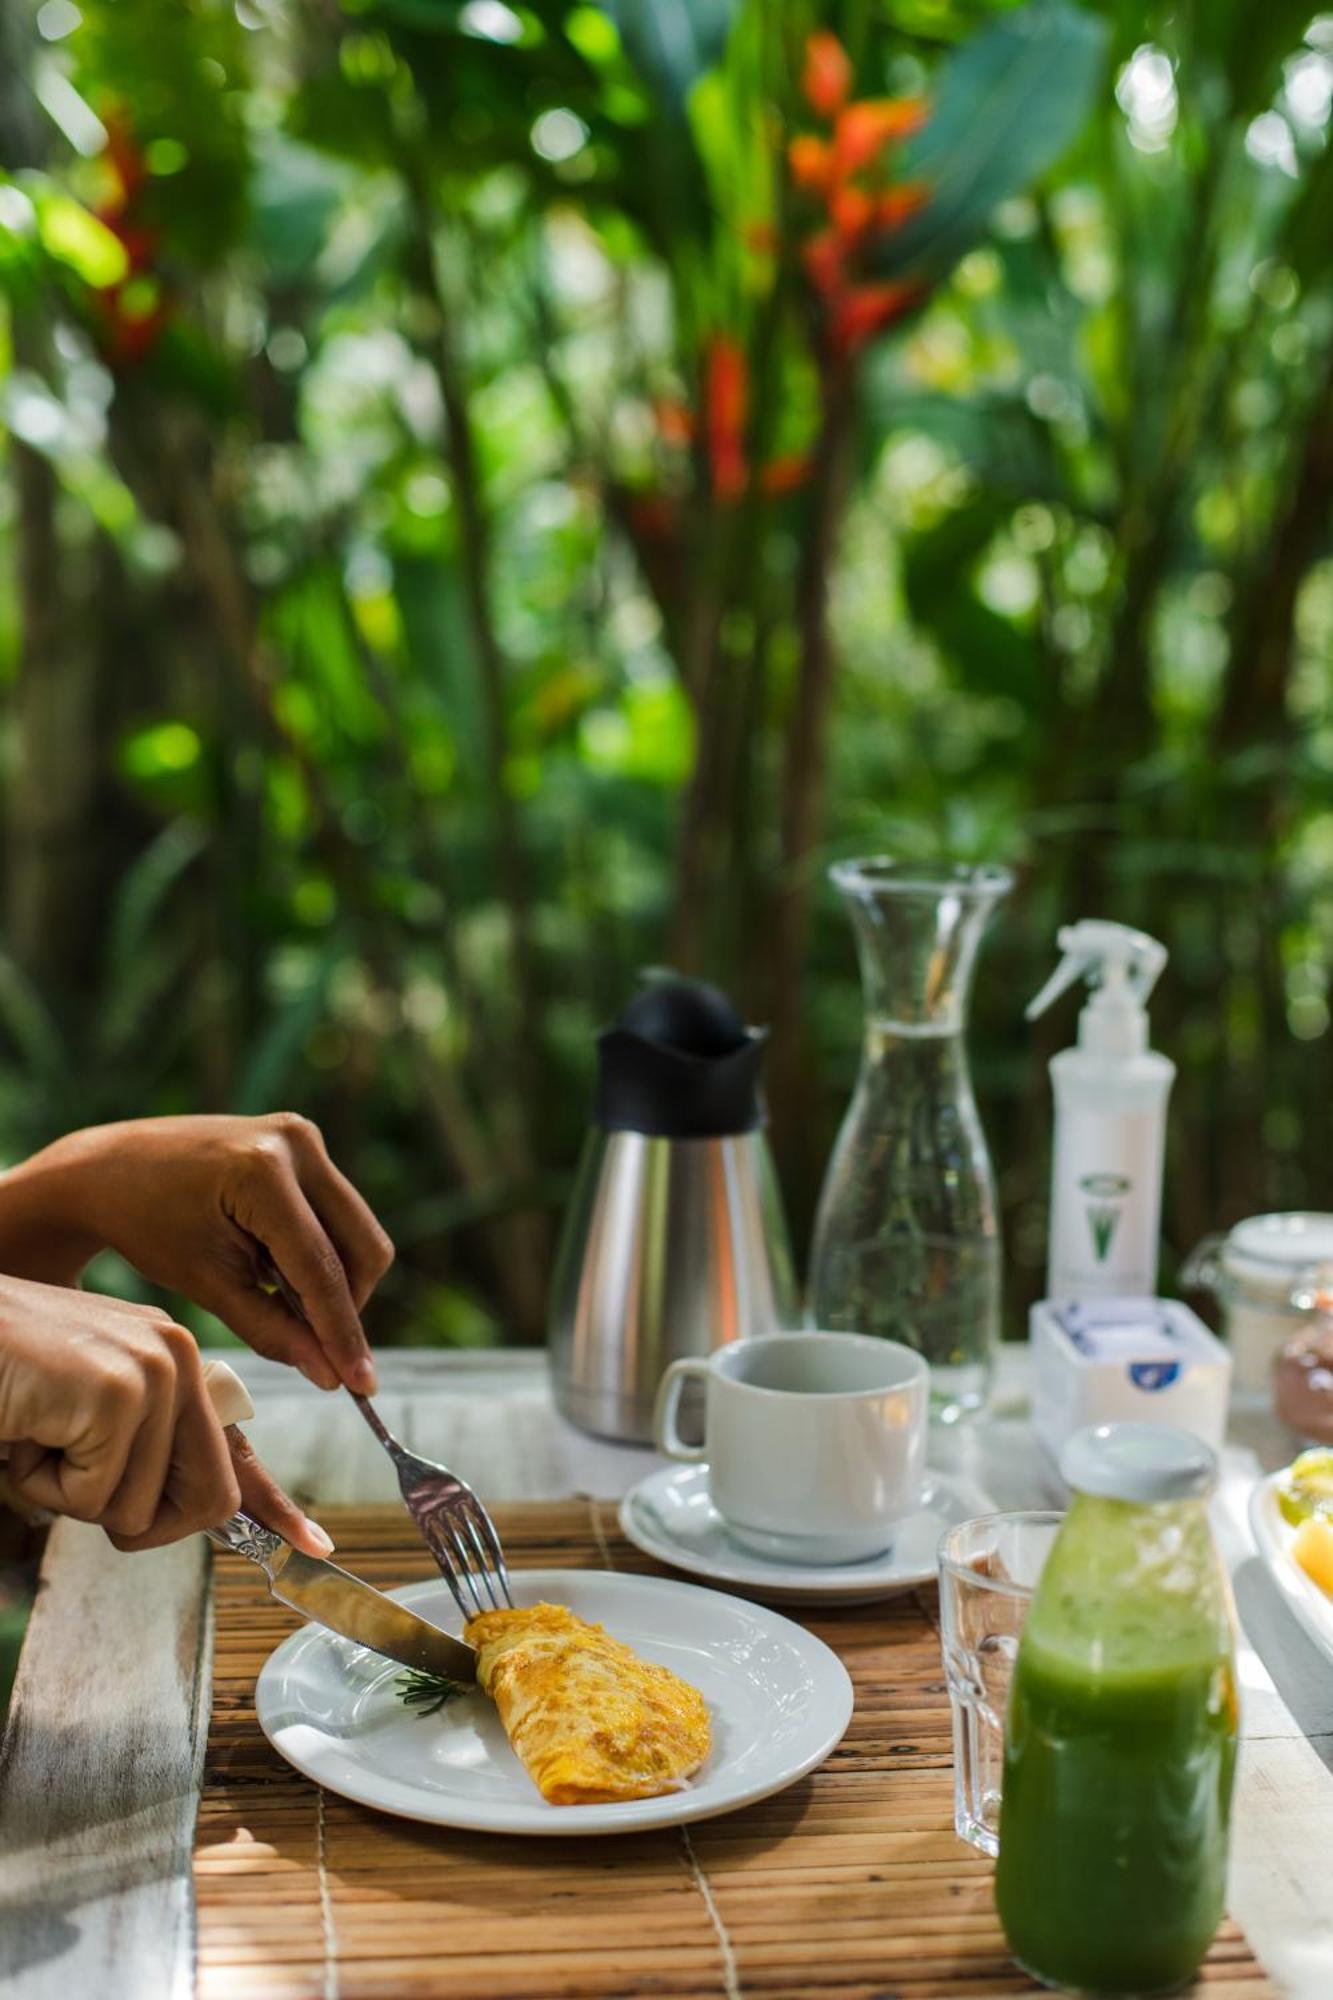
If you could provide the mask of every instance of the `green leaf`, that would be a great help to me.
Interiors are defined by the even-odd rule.
[[[0,1030],[7,1034],[32,1080],[44,1095],[46,1113],[63,1117],[73,1066],[56,1024],[40,993],[17,962],[7,953],[0,951]]]
[[[48,191],[37,197],[36,208],[40,238],[47,254],[70,267],[84,283],[99,289],[120,282],[127,276],[129,265],[124,245],[108,227],[79,203],[63,193]]]
[[[628,57],[653,92],[659,108],[682,124],[686,122],[689,96],[698,80],[721,59],[741,0],[602,0],[603,9],[613,19]]]
[[[917,431],[937,442],[969,469],[989,491],[1006,495],[1013,505],[1024,499],[1042,499],[1069,505],[1076,503],[1053,450],[1048,429],[1029,410],[1020,386],[1015,390],[980,390],[971,396],[915,389],[893,365],[892,351],[887,347],[869,356],[861,388],[862,406],[872,435],[896,431]]]
[[[174,990],[188,962],[190,939],[165,921],[163,913],[174,890],[208,843],[204,827],[181,819],[167,826],[132,863],[120,881],[111,909],[107,942],[105,997],[99,1012],[97,1041],[101,1050],[121,1060],[153,1038],[152,1030],[163,1001]]]
[[[945,273],[984,232],[995,207],[1025,189],[1061,156],[1080,130],[1103,74],[1108,35],[1105,23],[1064,5],[1038,6],[1010,16],[975,37],[949,59],[936,80],[930,121],[903,155],[901,178],[925,183],[931,194],[927,205],[886,241],[876,263],[882,275],[914,271],[935,280]]]
[[[1279,83],[1283,60],[1297,50],[1314,9],[1307,0],[1265,0],[1262,6],[1251,0],[1211,0],[1191,12],[1197,50],[1214,54],[1225,70],[1231,89],[1233,109],[1241,113],[1256,113],[1268,106]]]
[[[1321,153],[1307,169],[1301,189],[1292,202],[1284,222],[1279,242],[1280,252],[1305,287],[1319,283],[1329,270],[1329,218],[1333,211],[1333,143],[1326,142]]]
[[[341,164],[283,134],[270,132],[257,135],[251,193],[251,237],[266,265],[271,285],[276,280],[304,279],[324,247],[334,219],[348,191],[351,177]]]
[[[1026,634],[981,602],[972,587],[971,574],[985,550],[1008,519],[1012,508],[997,496],[986,496],[946,514],[938,524],[906,541],[903,551],[903,586],[915,622],[932,632],[952,661],[959,684],[971,692],[984,695],[1007,694],[1020,701],[1030,711],[1040,703],[1042,693],[1032,643]]]
[[[165,827],[124,873],[113,902],[108,940],[108,969],[113,982],[128,974],[147,947],[157,919],[169,895],[208,843],[204,827],[181,820]]]
[[[334,941],[315,960],[307,982],[286,1005],[277,1011],[258,1035],[231,1099],[231,1110],[243,1115],[259,1115],[274,1109],[287,1091],[288,1083],[300,1065],[304,1045],[326,1011],[329,980],[343,953],[343,947]]]
[[[643,223],[668,257],[682,242],[708,235],[712,214],[704,170],[691,124],[691,100],[696,88],[722,58],[741,0],[653,0],[600,0],[604,11],[615,23],[625,55],[652,98],[653,114],[636,137],[637,170],[626,177],[626,208],[642,212]]]

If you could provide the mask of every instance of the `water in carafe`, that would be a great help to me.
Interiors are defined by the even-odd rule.
[[[921,870],[886,858],[839,863],[831,877],[849,905],[859,953],[865,1012],[862,1061],[857,1085],[827,1169],[816,1219],[810,1274],[809,1320],[816,1328],[854,1330],[901,1341],[921,1352],[932,1366],[932,1417],[946,1425],[977,1412],[988,1398],[999,1331],[1001,1264],[994,1179],[969,1077],[965,1044],[967,1007],[976,954],[989,915],[1013,883],[1008,870],[992,867]]]

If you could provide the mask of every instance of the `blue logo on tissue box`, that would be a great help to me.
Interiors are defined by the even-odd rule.
[[[1178,1360],[1166,1361],[1149,1361],[1130,1364],[1128,1374],[1135,1387],[1151,1393],[1160,1391],[1172,1385],[1181,1375],[1181,1364]]]

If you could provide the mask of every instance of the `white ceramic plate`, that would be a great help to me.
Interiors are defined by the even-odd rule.
[[[995,1511],[995,1502],[982,1488],[959,1476],[928,1470],[920,1508],[900,1523],[888,1554],[859,1563],[815,1568],[769,1561],[739,1546],[730,1538],[709,1494],[707,1465],[672,1466],[647,1476],[624,1497],[619,1516],[622,1531],[640,1550],[669,1565],[713,1582],[735,1585],[777,1602],[858,1604],[876,1601],[934,1580],[937,1573],[937,1546],[942,1532],[953,1523]]]
[[[1252,1492],[1249,1507],[1250,1524],[1261,1556],[1286,1602],[1318,1646],[1333,1662],[1333,1602],[1288,1553],[1295,1531],[1283,1518],[1276,1495],[1285,1473],[1279,1471],[1259,1483]]]
[[[847,1672],[829,1647],[777,1613],[724,1595],[670,1580],[597,1572],[546,1570],[514,1573],[516,1602],[558,1601],[694,1684],[708,1702],[714,1746],[704,1767],[687,1788],[675,1794],[618,1804],[559,1807],[546,1805],[509,1745],[494,1707],[478,1689],[427,1718],[403,1707],[393,1687],[400,1668],[311,1624],[284,1641],[264,1664],[256,1689],[257,1718],[270,1741],[297,1769],[338,1794],[394,1814],[463,1829],[549,1836],[576,1836],[641,1830],[711,1817],[767,1796],[793,1783],[825,1760],[844,1734],[853,1707]],[[399,1588],[393,1595],[445,1629],[458,1633],[461,1621],[442,1579]]]

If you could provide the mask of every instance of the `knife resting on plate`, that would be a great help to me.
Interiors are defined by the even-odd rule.
[[[469,1684],[477,1679],[475,1650],[329,1560],[312,1557],[292,1548],[275,1532],[240,1511],[207,1535],[218,1546],[243,1555],[264,1570],[272,1597],[352,1642],[370,1648],[414,1670]]]

